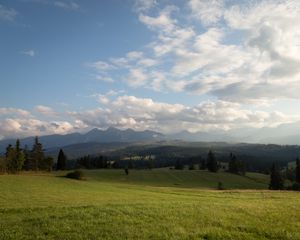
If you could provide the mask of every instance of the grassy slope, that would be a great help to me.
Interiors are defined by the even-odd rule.
[[[173,186],[189,188],[217,188],[218,182],[222,182],[224,187],[227,189],[267,189],[269,177],[266,175],[255,173],[248,173],[246,177],[244,177],[224,172],[213,173],[205,171],[188,171],[162,169],[160,170],[146,170],[142,171],[138,170],[129,170],[129,176],[124,175],[124,170],[118,170],[110,171],[102,170],[87,171],[86,174],[90,180],[97,180],[103,182],[112,182],[155,186],[166,186],[170,187]]]
[[[127,183],[120,183],[124,177],[120,171],[89,171],[88,176],[88,181],[77,181],[49,175],[34,175],[0,176],[0,239],[294,239],[300,239],[300,194],[293,192],[274,192],[257,190],[239,191],[241,190],[221,191],[174,187],[173,180],[166,183],[166,172],[152,171],[141,171],[131,172]],[[189,171],[169,171],[176,176],[171,176],[172,179],[180,179],[182,186],[195,187],[185,175],[194,174]],[[149,181],[149,174],[156,176],[155,180]],[[190,179],[200,178],[191,175]],[[159,185],[165,187],[154,187]],[[115,180],[116,176],[119,180]]]

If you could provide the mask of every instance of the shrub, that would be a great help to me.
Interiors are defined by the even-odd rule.
[[[84,177],[84,173],[80,170],[75,170],[75,171],[67,173],[66,177],[69,178],[78,180],[82,180],[86,179]]]
[[[190,164],[189,166],[189,170],[196,170],[196,166],[194,164]]]
[[[220,190],[225,190],[224,186],[223,188],[223,183],[222,182],[218,182],[218,186],[217,189]]]

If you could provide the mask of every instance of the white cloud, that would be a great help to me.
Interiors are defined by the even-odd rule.
[[[135,87],[139,87],[145,85],[147,80],[148,79],[146,74],[144,73],[142,69],[130,69],[129,72],[128,76],[124,78],[124,81],[130,86]]]
[[[21,54],[27,55],[28,56],[33,57],[37,54],[36,53],[34,50],[30,49],[31,50],[25,50],[21,51]]]
[[[8,8],[0,4],[0,20],[9,21],[14,21],[17,15],[18,14],[16,10],[12,8]]]
[[[143,52],[137,51],[131,51],[133,52],[129,52],[127,53],[127,57],[129,60],[133,60],[138,59],[143,57]]]
[[[114,81],[115,80],[108,76],[95,75],[97,76],[94,76],[95,79],[99,81],[110,83],[113,83]]]
[[[281,124],[299,120],[300,115],[288,116],[276,111],[272,112],[257,111],[245,109],[240,104],[236,103],[221,101],[212,102],[210,101],[203,102],[198,105],[191,107],[180,104],[172,104],[160,102],[156,102],[149,98],[140,98],[125,95],[120,96],[113,100],[104,108],[93,109],[81,112],[71,112],[69,113],[73,118],[81,121],[89,127],[94,127],[105,128],[109,126],[113,126],[123,128],[132,128],[138,130],[150,129],[165,132],[177,132],[183,130],[197,131],[226,130],[244,127],[253,127],[258,128],[266,126],[270,126],[274,127]]]
[[[140,22],[153,32],[152,41],[145,46],[142,51],[131,51],[124,56],[94,63],[94,68],[106,73],[105,78],[110,79],[117,74],[121,75],[126,83],[131,87],[152,89],[158,91],[190,92],[194,94],[204,95],[221,100],[236,102],[245,102],[253,104],[260,104],[279,99],[299,99],[300,85],[300,22],[300,2],[295,0],[266,1],[228,1],[214,0],[210,1],[198,0],[191,0],[186,3],[187,8],[183,9],[173,5],[153,4],[147,1],[140,1],[139,4],[149,4],[151,11],[141,10],[137,12]],[[188,14],[192,15],[193,21],[189,18]]]
[[[118,95],[122,92],[116,91],[108,91],[107,93],[101,94],[95,94],[91,96],[104,107],[88,110],[59,113],[48,107],[44,106],[38,106],[34,109],[49,117],[54,113],[58,121],[41,120],[35,117],[30,113],[24,110],[16,109],[1,108],[0,128],[1,136],[5,138],[34,136],[35,135],[64,134],[81,130],[85,128],[91,128],[95,127],[104,128],[111,126],[122,128],[132,128],[136,130],[144,130],[149,129],[166,133],[172,133],[184,130],[197,131],[227,130],[248,127],[260,128],[263,127],[275,127],[283,123],[295,122],[300,120],[300,114],[296,115],[286,115],[277,111],[266,112],[266,111],[251,110],[238,103],[222,101],[206,101],[194,106],[153,101],[151,98],[139,98],[134,96],[124,95]]]
[[[123,58],[112,58],[111,57],[110,62],[117,67],[124,68],[126,68],[130,66],[129,64],[129,60],[127,58],[121,57]]]
[[[221,18],[223,16],[224,8],[223,3],[224,5],[223,0],[208,0],[210,1],[204,0],[191,0],[187,3],[190,8],[192,13],[192,16],[198,20],[200,20],[203,25],[205,26],[217,23]]]
[[[136,0],[134,5],[134,9],[138,12],[140,12],[147,11],[151,9],[157,5],[157,1],[155,0]]]
[[[80,5],[75,1],[69,0],[23,0],[21,1],[32,3],[48,5],[63,9],[67,10],[71,10],[73,11],[78,10],[80,9]]]
[[[140,60],[136,63],[139,65],[146,67],[150,67],[154,66],[158,64],[158,61],[154,59],[148,58],[144,58]]]
[[[102,94],[98,94],[94,95],[94,96],[98,102],[105,105],[109,103],[110,101],[108,97],[106,95]]]
[[[40,114],[44,115],[45,116],[50,116],[48,117],[53,116],[51,117],[56,116],[59,114],[57,113],[50,107],[41,105],[38,105],[33,109]]]
[[[32,114],[28,111],[23,109],[15,108],[0,108],[0,117],[7,116],[7,115],[12,116],[13,116],[30,117],[31,115]]]
[[[175,29],[175,25],[177,21],[171,18],[172,11],[173,12],[178,10],[178,8],[174,6],[167,6],[167,7],[160,11],[159,15],[157,17],[153,17],[146,15],[142,13],[139,16],[139,20],[151,29],[156,30],[160,30],[166,32],[170,32]]]
[[[77,10],[81,7],[75,2],[71,1],[56,1],[52,4],[54,4],[54,6],[62,8],[69,10]]]
[[[91,67],[100,72],[109,70],[114,68],[114,67],[106,62],[102,61],[97,61],[92,63],[86,64],[90,67]]]
[[[19,138],[31,136],[36,136],[52,134],[64,134],[75,131],[76,129],[72,124],[66,121],[61,121],[47,122],[32,118],[26,119],[12,118],[8,118],[0,121],[0,130],[2,137],[9,138]]]

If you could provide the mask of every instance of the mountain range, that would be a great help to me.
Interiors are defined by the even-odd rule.
[[[56,134],[52,135],[48,135],[39,137],[39,141],[43,144],[43,146],[46,150],[65,146],[77,144],[92,143],[124,143],[143,142],[158,141],[163,139],[166,137],[162,134],[157,132],[147,130],[145,131],[135,131],[131,129],[122,130],[115,128],[111,127],[105,130],[101,130],[96,128],[84,134],[78,133],[74,133],[63,135]],[[8,139],[0,141],[0,152],[4,152],[8,144],[15,144],[16,139]],[[23,148],[26,144],[30,149],[33,144],[35,137],[28,137],[21,140],[21,145]]]
[[[255,128],[235,129],[227,131],[222,130],[207,132],[198,132],[192,133],[188,131],[184,131],[173,134],[163,134],[158,132],[146,130],[147,131],[136,131],[132,129],[121,130],[113,127],[103,130],[95,128],[86,133],[72,133],[64,135],[60,135],[56,134],[38,137],[46,150],[47,151],[57,151],[58,148],[70,146],[69,148],[77,151],[87,152],[87,149],[101,149],[108,148],[112,146],[122,146],[139,143],[150,143],[164,141],[177,140],[191,142],[207,142],[252,143],[269,144],[292,145],[300,145],[300,123],[283,124],[275,128],[266,127],[259,129]],[[16,139],[6,139],[1,141],[0,142],[0,153],[3,153],[8,144],[15,144]],[[30,149],[34,142],[34,137],[28,137],[21,140],[21,147],[27,145]],[[93,148],[89,147],[93,143]]]

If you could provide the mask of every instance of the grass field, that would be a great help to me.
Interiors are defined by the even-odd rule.
[[[248,174],[245,178],[226,173],[215,174],[201,171],[179,171],[171,170],[133,171],[127,177],[122,170],[98,170],[96,171],[86,171],[87,181],[79,181],[68,179],[52,174],[36,174],[6,175],[0,176],[0,239],[172,239],[288,239],[295,240],[300,239],[300,194],[296,192],[274,192],[262,189],[267,187],[268,177],[258,174]],[[218,181],[222,181],[225,188],[232,189],[223,191],[215,190]],[[239,190],[235,188],[248,188],[253,190]]]

